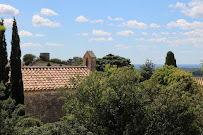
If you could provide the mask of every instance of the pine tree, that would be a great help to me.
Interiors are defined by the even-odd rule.
[[[23,85],[22,79],[21,64],[21,56],[20,43],[20,39],[18,33],[17,23],[14,17],[12,32],[11,49],[10,63],[11,69],[11,78],[10,82],[11,84],[11,88],[12,98],[16,100],[16,104],[24,104],[24,100]]]
[[[8,86],[8,82],[9,76],[8,77],[9,69],[7,66],[8,62],[7,55],[7,45],[5,37],[5,30],[6,30],[4,26],[4,21],[5,20],[1,19],[0,24],[0,83],[2,82],[5,87],[6,85],[6,89],[4,90],[4,94],[5,96],[0,99],[7,99],[9,97],[8,88],[9,90]]]
[[[167,66],[174,65],[172,66],[177,67],[176,62],[175,56],[174,56],[173,52],[170,51],[167,53],[165,65],[169,65]]]

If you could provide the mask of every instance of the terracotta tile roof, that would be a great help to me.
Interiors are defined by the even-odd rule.
[[[52,66],[48,67],[48,66],[41,67],[37,66],[24,66],[26,67],[21,67],[22,72],[22,76],[24,87],[24,91],[29,91],[48,90],[54,90],[60,87],[62,87],[66,85],[69,81],[70,78],[78,74],[83,77],[86,76],[88,76],[90,72],[90,70],[83,66],[55,66],[57,67]]]
[[[194,77],[195,80],[201,85],[203,85],[203,77]]]

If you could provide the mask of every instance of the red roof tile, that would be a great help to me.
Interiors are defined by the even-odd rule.
[[[69,81],[70,78],[78,74],[82,77],[87,76],[89,75],[90,71],[90,70],[83,66],[49,66],[51,67],[45,66],[40,66],[42,67],[36,66],[23,66],[25,67],[21,67],[22,72],[22,76],[24,87],[24,91],[29,91],[48,90],[54,90],[60,87],[62,87],[66,85]]]

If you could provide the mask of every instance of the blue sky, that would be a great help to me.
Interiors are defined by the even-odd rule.
[[[10,54],[11,28],[13,15],[15,16],[18,23],[19,34],[21,39],[21,47],[22,55],[29,53],[39,56],[39,52],[49,52],[52,58],[58,58],[66,60],[75,56],[83,57],[84,53],[88,50],[92,50],[98,58],[100,58],[110,53],[131,59],[132,64],[143,64],[147,57],[157,64],[164,64],[167,51],[173,51],[175,55],[178,64],[199,64],[201,59],[203,61],[203,1],[195,0],[158,0],[154,1],[146,0],[76,0],[61,0],[60,1],[52,0],[0,0],[0,17],[5,19],[5,25],[7,29],[6,33],[6,37],[8,49],[8,53]]]

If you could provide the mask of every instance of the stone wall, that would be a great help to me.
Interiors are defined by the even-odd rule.
[[[24,94],[25,98],[24,97],[25,105],[25,113],[27,117],[37,118],[41,120],[44,123],[49,123],[58,121],[62,117],[64,116],[65,112],[62,111],[63,101],[60,99],[61,93],[60,91],[34,91],[32,92],[24,91]]]

